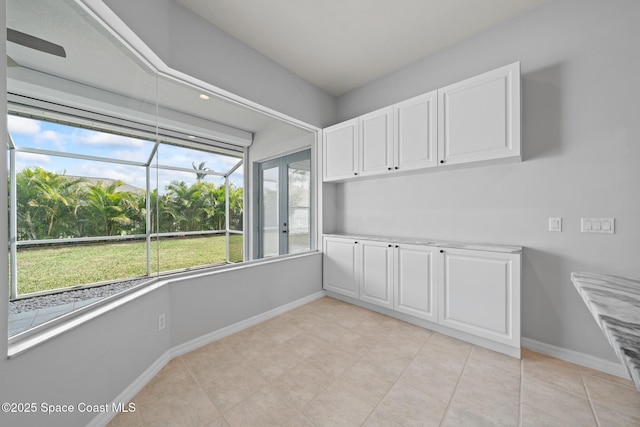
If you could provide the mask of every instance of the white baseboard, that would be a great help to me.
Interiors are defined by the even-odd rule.
[[[170,351],[167,351],[157,359],[135,380],[124,390],[121,392],[113,402],[117,404],[122,403],[126,404],[132,400],[142,389],[145,385],[149,383],[171,359],[170,355]],[[101,412],[86,425],[89,427],[99,427],[106,426],[118,413],[108,411],[110,412]]]
[[[114,401],[115,404],[122,403],[127,404],[141,391],[143,387],[151,381],[166,364],[174,358],[182,355],[227,336],[245,329],[299,307],[303,305],[325,296],[325,291],[320,291],[308,296],[244,320],[223,328],[204,335],[172,348],[168,350],[157,359],[135,380],[124,390],[120,393]],[[106,426],[117,414],[113,412],[102,412],[95,417],[86,425],[89,427],[99,427]]]
[[[630,379],[627,371],[623,364],[614,362],[571,350],[526,338],[521,338],[521,346],[533,351],[560,359],[565,361],[627,379]]]
[[[325,295],[324,290],[276,308],[244,320],[223,328],[201,336],[175,347],[170,350],[170,359],[183,355],[211,343],[227,336],[241,331],[255,325],[294,309],[320,298]]]

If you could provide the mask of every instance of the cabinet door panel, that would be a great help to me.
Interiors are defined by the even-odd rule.
[[[422,246],[402,244],[396,249],[395,290],[395,310],[427,320],[437,322],[436,311],[437,307],[435,286],[436,280],[434,256],[436,249]]]
[[[519,62],[454,84],[438,90],[438,156],[441,163],[454,164],[499,158],[520,156],[520,87]]]
[[[351,178],[357,174],[358,119],[354,119],[349,121],[333,126],[324,130],[323,153],[323,180],[327,181]]]
[[[336,292],[345,295],[358,298],[359,291],[358,287],[357,264],[357,246],[352,239],[328,238],[324,238],[323,278],[324,289]]]
[[[360,243],[361,247],[361,275],[360,298],[361,300],[393,309],[392,276],[393,267],[392,248],[387,244],[376,242],[363,242]]]
[[[428,93],[408,100],[395,105],[395,165],[400,170],[410,170],[435,166],[437,162],[437,100],[436,91]]]
[[[393,135],[392,108],[386,108],[365,115],[360,117],[359,140],[359,157],[360,175],[373,175],[388,172],[393,164]]]
[[[440,324],[459,330],[507,344],[519,346],[519,286],[520,263],[518,255],[451,249],[445,249],[440,277],[440,306],[438,315]]]

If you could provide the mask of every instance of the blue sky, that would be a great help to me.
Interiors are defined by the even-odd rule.
[[[8,130],[16,146],[110,158],[146,163],[154,146],[153,142],[129,137],[79,128],[32,119],[8,115]],[[99,162],[30,153],[16,153],[16,166],[18,171],[28,167],[39,166],[47,170],[59,173],[66,171],[66,175],[100,178],[119,179],[130,185],[145,189],[145,168],[112,163]],[[236,158],[161,144],[158,154],[160,164],[187,168],[191,168],[193,162],[197,165],[206,160],[206,167],[217,172],[226,172],[240,160]],[[195,181],[195,174],[160,169],[158,176],[160,193],[172,179],[191,183]],[[241,167],[230,179],[237,186],[243,186],[243,168]],[[224,178],[210,175],[208,179],[219,185],[224,184]]]

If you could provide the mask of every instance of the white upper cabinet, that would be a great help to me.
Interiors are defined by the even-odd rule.
[[[359,174],[363,176],[379,174],[392,170],[394,165],[393,126],[393,108],[389,107],[364,115],[359,118]]]
[[[358,174],[358,118],[356,118],[324,129],[323,148],[323,181],[339,180],[348,178],[352,178]]]
[[[514,347],[520,347],[520,254],[495,253],[461,249],[441,249],[442,263],[439,272],[439,298],[438,323],[445,326]]]
[[[370,176],[432,167],[508,158],[521,158],[520,115],[520,64],[517,62],[396,104],[330,127],[324,130],[323,181],[344,180],[360,176]]]
[[[437,92],[434,91],[399,103],[394,106],[394,122],[395,126],[394,139],[394,170],[411,170],[436,166],[437,162]]]
[[[520,66],[519,62],[467,79],[438,90],[438,159],[440,164],[447,165],[510,157],[519,157],[521,149],[520,132]]]

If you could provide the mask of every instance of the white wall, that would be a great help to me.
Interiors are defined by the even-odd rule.
[[[523,258],[522,333],[527,338],[613,361],[617,360],[568,278],[573,270],[640,277],[640,102],[640,48],[640,1],[558,0],[465,42],[423,60],[341,97],[338,104],[339,120],[344,120],[514,61],[522,61],[522,133],[524,154],[522,163],[428,172],[409,176],[331,185],[335,197],[324,202],[336,206],[331,231],[492,242],[526,246]],[[616,235],[580,234],[580,217],[616,217]],[[548,216],[564,218],[563,233],[547,232]]]
[[[104,2],[170,67],[207,82],[234,94],[316,126],[325,126],[335,120],[335,98],[307,82],[275,62],[254,50],[172,0],[105,0]]]

